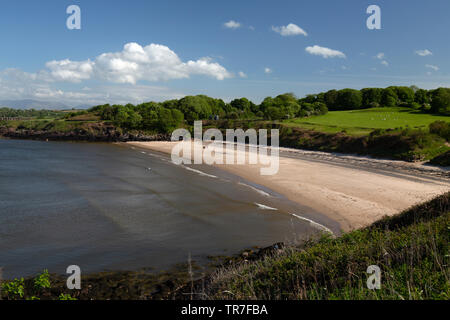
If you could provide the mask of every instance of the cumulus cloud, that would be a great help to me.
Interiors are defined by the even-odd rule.
[[[272,73],[272,69],[267,67],[264,69],[264,71],[267,75],[268,74]]]
[[[27,73],[17,69],[7,69],[0,72],[0,95],[3,99],[12,100],[32,99],[41,101],[56,102],[75,107],[80,106],[89,106],[107,103],[117,103],[121,104],[132,103],[140,103],[146,101],[154,100],[159,101],[183,97],[186,94],[175,91],[163,86],[138,85],[126,84],[112,84],[97,86],[92,88],[84,86],[79,89],[75,87],[70,90],[59,88],[57,82],[47,81],[41,81],[45,75],[31,73]]]
[[[61,81],[80,82],[80,81],[90,79],[93,73],[94,63],[89,60],[80,62],[73,61],[67,60],[55,61],[51,61],[46,63],[46,67],[50,70],[50,74],[53,79],[57,81]]]
[[[432,52],[430,50],[426,49],[422,50],[419,50],[415,51],[415,55],[416,54],[420,56],[427,56],[432,55]]]
[[[385,60],[384,60],[380,62],[382,63],[381,64],[385,66],[389,66],[389,63]]]
[[[380,59],[384,59],[385,55],[385,54],[381,52],[382,53],[379,53],[375,56],[376,58],[382,60]]]
[[[309,54],[321,56],[324,58],[336,58],[334,57],[342,58],[346,58],[346,56],[343,52],[324,47],[319,46],[317,45],[313,45],[315,46],[310,46],[306,47],[305,51],[309,53]]]
[[[186,62],[181,61],[177,54],[166,46],[158,44],[153,44],[143,47],[136,43],[129,43],[124,46],[123,51],[111,53],[104,53],[100,55],[93,61],[89,60],[83,61],[75,61],[65,60],[48,62],[46,65],[52,78],[57,81],[65,81],[78,82],[93,78],[104,80],[117,83],[125,83],[136,84],[139,80],[153,81],[167,81],[167,80],[188,78],[192,75],[205,75],[220,80],[226,79],[232,76],[224,67],[208,58],[201,58],[195,61],[191,60]]]
[[[439,69],[439,67],[434,65],[426,64],[425,67],[432,69],[435,71],[438,71]]]
[[[154,82],[188,78],[193,75],[204,75],[218,80],[222,80],[233,76],[227,69],[210,58],[206,57],[195,60],[182,61],[174,51],[164,45],[152,44],[144,47],[136,43],[127,43],[122,51],[116,52],[104,53],[94,58],[81,61],[74,61],[67,59],[50,61],[45,64],[45,68],[35,73],[30,73],[11,68],[0,71],[0,96],[8,100],[31,99],[61,102],[72,106],[108,103],[135,103],[152,100],[158,101],[180,97],[184,95],[162,86],[152,86],[137,83],[141,81],[147,81]],[[87,80],[101,80],[101,85],[91,88],[75,85]],[[62,81],[76,83],[69,89],[61,86]]]
[[[228,28],[229,29],[237,29],[241,27],[241,23],[234,21],[235,20],[231,20],[229,21],[225,23],[224,22],[224,27]]]
[[[300,35],[307,36],[307,33],[301,28],[295,24],[291,23],[286,26],[280,26],[278,27],[272,26],[272,29],[273,31],[278,33],[283,36],[293,36]]]

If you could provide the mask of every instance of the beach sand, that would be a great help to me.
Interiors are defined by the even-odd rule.
[[[450,179],[446,176],[439,175],[442,171],[430,169],[424,166],[396,161],[377,160],[359,157],[348,157],[318,152],[312,152],[281,148],[278,173],[274,175],[264,176],[260,174],[260,168],[268,165],[252,165],[248,164],[240,165],[213,165],[252,182],[263,186],[283,195],[287,198],[302,205],[307,206],[339,223],[343,231],[348,231],[366,226],[386,215],[394,215],[414,205],[428,200],[450,190]],[[127,142],[133,146],[170,154],[176,142]],[[221,151],[215,147],[217,152]]]

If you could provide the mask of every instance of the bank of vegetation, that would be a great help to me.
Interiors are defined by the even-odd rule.
[[[425,161],[441,157],[431,163],[444,163],[441,156],[450,150],[449,143],[450,88],[440,88],[433,90],[426,90],[415,87],[392,86],[387,88],[376,88],[332,90],[299,98],[289,93],[264,99],[259,105],[245,98],[235,99],[229,103],[203,95],[189,96],[179,99],[160,102],[149,102],[136,105],[100,105],[86,110],[55,112],[40,111],[32,119],[8,121],[0,121],[0,135],[8,137],[59,140],[115,141],[170,139],[170,133],[175,129],[183,127],[192,130],[193,121],[204,120],[205,127],[234,128],[277,128],[281,130],[281,146],[336,152],[350,153],[410,161]],[[20,111],[0,109],[0,116],[32,115],[39,111]]]
[[[414,207],[398,215],[383,219],[366,228],[348,233],[336,239],[325,235],[318,241],[310,241],[298,247],[287,247],[265,258],[219,270],[211,276],[205,294],[211,299],[336,299],[393,299],[408,300],[437,299],[448,300],[450,295],[449,243],[450,237],[450,192],[428,202]],[[381,290],[369,290],[367,286],[367,267],[375,265],[381,269]]]

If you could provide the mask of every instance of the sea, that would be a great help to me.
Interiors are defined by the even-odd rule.
[[[306,218],[316,215],[311,209],[292,202],[279,194],[208,165],[175,165],[168,155],[123,144],[102,143],[54,142],[0,139],[0,266],[4,279],[34,275],[46,269],[53,273],[64,274],[69,265],[78,265],[84,274],[104,271],[163,270],[187,261],[188,257],[200,264],[206,264],[210,256],[234,255],[244,249],[268,246],[278,242],[296,242],[316,234],[322,228]]]

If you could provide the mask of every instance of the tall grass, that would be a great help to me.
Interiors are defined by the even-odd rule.
[[[337,239],[324,236],[318,241],[311,241],[298,247],[285,248],[276,254],[260,260],[218,270],[210,279],[206,294],[212,299],[399,299],[450,299],[450,276],[448,264],[450,225],[450,192],[427,203],[413,208],[397,216],[386,218],[364,229],[348,233]],[[366,268],[371,265],[378,265],[382,270],[380,290],[368,290]]]

